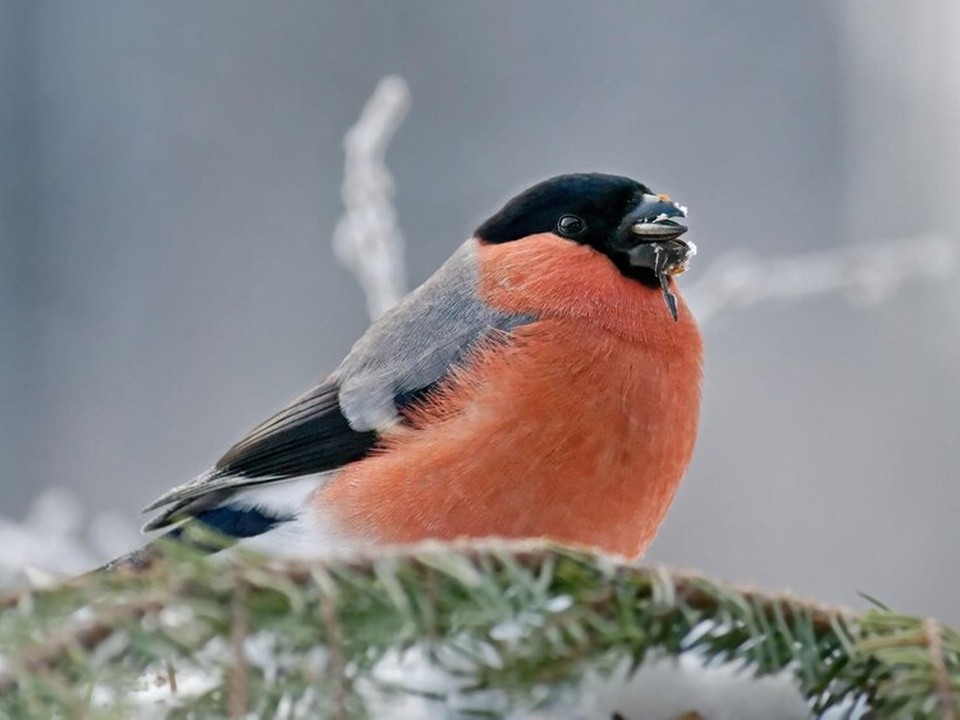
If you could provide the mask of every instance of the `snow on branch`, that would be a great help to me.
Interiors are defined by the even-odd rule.
[[[200,557],[186,548],[169,545],[167,560],[145,571],[92,574],[53,588],[0,596],[0,711],[2,717],[282,717],[461,718],[483,716],[518,718],[801,718],[838,708],[838,717],[860,717],[866,699],[877,717],[955,718],[960,684],[960,635],[934,620],[881,611],[860,614],[793,597],[721,584],[697,574],[622,564],[618,559],[538,541],[485,541],[422,544],[324,556],[309,561],[275,562],[241,553],[227,558]],[[727,664],[727,673],[704,670],[703,665]],[[753,674],[777,681],[757,686]],[[664,658],[680,658],[680,663],[665,667]]]

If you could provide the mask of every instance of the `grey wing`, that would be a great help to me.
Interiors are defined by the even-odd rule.
[[[328,380],[297,399],[268,420],[255,428],[225,453],[211,470],[192,481],[166,493],[144,510],[167,508],[145,526],[145,530],[161,529],[187,516],[199,516],[219,506],[240,488],[325,472],[362,458],[373,448],[377,440],[377,432],[353,430],[340,410],[336,383]],[[235,515],[225,516],[221,511],[216,522],[206,517],[208,524],[222,525],[229,520],[233,527],[239,522]]]
[[[400,411],[421,399],[432,388],[437,386],[476,345],[489,337],[533,321],[533,316],[503,313],[487,306],[477,294],[478,276],[475,240],[467,241],[433,276],[367,330],[335,372],[324,382],[254,429],[227,452],[212,469],[191,482],[171,490],[145,509],[167,508],[145,528],[159,529],[188,516],[213,516],[212,509],[222,507],[241,488],[326,472],[363,458],[375,447],[380,432],[403,419]]]
[[[461,246],[437,272],[371,328],[357,343],[334,374],[339,381],[341,406],[352,427],[359,430],[386,428],[398,419],[396,397],[436,384],[445,378],[452,368],[480,342],[499,332],[509,331],[535,319],[532,315],[505,313],[490,307],[478,295],[479,276],[475,240],[469,240]]]

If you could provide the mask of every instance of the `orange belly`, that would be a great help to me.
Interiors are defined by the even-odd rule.
[[[668,346],[650,342],[647,327],[643,339],[625,337],[584,318],[550,318],[517,329],[511,343],[479,351],[467,367],[409,418],[412,422],[387,434],[381,451],[345,469],[318,492],[313,501],[347,538],[377,542],[407,542],[428,538],[487,537],[546,537],[567,543],[587,545],[632,558],[643,554],[661,524],[693,452],[699,412],[700,338],[691,319],[674,326],[658,294],[648,293],[659,305],[654,311],[665,318],[664,332],[688,334],[688,353],[683,338],[673,335]]]

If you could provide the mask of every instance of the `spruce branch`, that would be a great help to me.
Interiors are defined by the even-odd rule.
[[[589,672],[605,677],[625,665],[636,668],[651,654],[700,656],[704,662],[735,662],[760,675],[789,671],[814,711],[864,697],[878,717],[956,718],[960,679],[960,636],[937,622],[878,610],[863,614],[787,596],[724,585],[694,573],[624,565],[611,558],[543,542],[488,542],[418,545],[286,564],[238,553],[227,559],[172,558],[144,572],[92,575],[62,587],[29,591],[29,600],[8,604],[0,614],[3,668],[0,678],[0,710],[15,715],[25,707],[69,714],[81,706],[88,717],[111,717],[136,701],[137,691],[150,676],[177,677],[178,692],[166,691],[176,707],[214,717],[260,716],[296,705],[315,716],[337,718],[363,716],[374,692],[416,691],[458,703],[478,701],[496,715],[532,704],[558,702]],[[388,656],[417,651],[450,681],[443,692],[387,683],[378,678],[378,666]],[[215,679],[206,691],[191,695],[182,688],[191,672]]]

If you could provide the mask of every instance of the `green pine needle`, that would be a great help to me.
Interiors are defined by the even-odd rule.
[[[800,600],[730,587],[693,574],[623,565],[609,558],[541,542],[490,542],[446,544],[433,543],[302,563],[281,563],[242,553],[210,559],[177,547],[147,572],[99,572],[50,589],[29,590],[0,599],[0,718],[116,718],[133,716],[138,691],[170,696],[173,683],[179,686],[169,717],[231,718],[248,716],[365,717],[371,687],[386,696],[406,689],[376,676],[379,661],[411,648],[450,679],[449,700],[461,710],[490,714],[547,706],[575,689],[587,670],[600,676],[639,666],[650,654],[698,653],[705,661],[746,663],[757,675],[790,671],[815,712],[843,702],[866,701],[876,717],[956,718],[960,688],[960,635],[932,620],[899,615],[884,609],[861,615]],[[440,695],[433,689],[406,688],[432,698]],[[203,681],[205,687],[185,689],[182,683]]]

